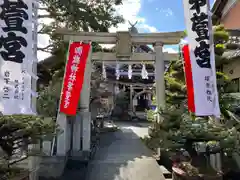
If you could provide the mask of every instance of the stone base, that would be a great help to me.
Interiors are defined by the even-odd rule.
[[[89,151],[73,151],[72,153],[71,151],[71,156],[69,158],[70,160],[85,161],[89,161],[90,153]]]
[[[43,179],[54,179],[59,177],[62,176],[63,173],[66,165],[67,160],[68,160],[66,155],[66,157],[60,156],[31,156],[27,158],[26,159],[15,164],[15,166],[29,170],[29,174],[30,180],[38,180],[38,176],[40,180]],[[32,163],[37,165],[35,166],[31,165],[33,164]],[[33,162],[31,163],[31,161],[35,161]]]
[[[55,156],[43,156],[39,167],[39,171],[38,173],[39,177],[52,178],[57,178],[61,176],[62,176],[63,173],[66,165],[67,159],[67,157]]]

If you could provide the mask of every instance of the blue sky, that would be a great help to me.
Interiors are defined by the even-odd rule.
[[[183,12],[183,9],[182,0],[141,0],[141,8],[138,15],[145,18],[148,25],[153,26],[159,31],[161,32],[172,31],[184,30],[185,28]],[[213,0],[210,0],[211,5],[213,2]]]
[[[117,9],[118,13],[122,15],[126,19],[126,23],[119,25],[119,27],[110,29],[110,31],[122,30],[126,30],[129,26],[128,20],[133,23],[138,22],[137,27],[140,32],[165,32],[180,31],[185,30],[183,7],[182,0],[123,0],[123,5]],[[177,53],[178,49],[178,46],[165,46],[165,51]],[[210,0],[210,4],[212,5],[214,0]]]
[[[109,29],[110,32],[123,31],[127,31],[129,27],[128,20],[132,23],[138,22],[137,27],[140,32],[167,32],[185,30],[183,7],[182,2],[184,0],[123,0],[123,5],[116,7],[117,13],[123,16],[126,22],[119,25],[117,29],[113,27]],[[41,38],[39,35],[39,47],[46,47],[49,43],[49,37],[45,35],[41,35]],[[178,49],[178,46],[164,46],[164,51],[173,53],[177,53]],[[39,60],[43,59],[49,56],[51,54],[40,52],[38,54]],[[46,18],[43,23],[47,23],[50,21]],[[211,5],[214,0],[210,0]]]

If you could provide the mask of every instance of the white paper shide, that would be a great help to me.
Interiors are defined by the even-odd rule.
[[[31,105],[31,96],[32,92],[31,87],[31,76],[28,71],[31,70],[34,58],[33,56],[32,23],[32,1],[26,0],[0,0],[0,76],[0,111],[4,114],[32,114]]]
[[[212,115],[219,116],[220,112],[218,102],[218,96],[216,82],[215,55],[214,57],[214,46],[212,38],[212,31],[211,16],[209,8],[208,0],[183,0],[184,6],[185,23],[186,23],[189,46],[190,55],[192,70],[193,85],[194,91],[195,114],[198,116],[205,116]]]

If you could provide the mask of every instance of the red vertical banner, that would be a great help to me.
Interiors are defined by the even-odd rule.
[[[60,112],[61,112],[67,115],[76,115],[76,111],[78,106],[79,98],[80,100],[80,95],[84,81],[84,77],[85,69],[88,58],[89,52],[91,48],[91,44],[86,44],[79,42],[71,42],[69,46],[69,47],[66,66],[65,68],[65,72],[61,94],[60,108]]]
[[[182,49],[183,54],[184,58],[184,65],[185,75],[187,91],[188,101],[188,107],[189,111],[195,113],[194,95],[194,89],[193,82],[192,71],[191,62],[190,58],[189,47],[188,45],[184,45]]]

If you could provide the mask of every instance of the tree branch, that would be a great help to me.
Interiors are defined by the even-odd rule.
[[[41,15],[38,15],[38,19],[43,18],[52,18],[50,14],[45,14]]]
[[[46,14],[38,15],[39,20],[41,18],[56,18],[58,16],[64,16],[64,14],[53,12],[49,12],[49,14]]]
[[[50,33],[48,33],[41,31],[36,32],[39,34],[43,34],[50,35]]]
[[[43,10],[48,11],[48,8],[38,8],[38,10]]]
[[[36,49],[42,51],[50,53],[53,51],[49,48],[53,48],[54,46],[55,45],[51,44],[47,46],[42,48],[39,47]]]
[[[43,27],[36,33],[41,34],[43,34],[43,31],[45,27],[43,24]]]

